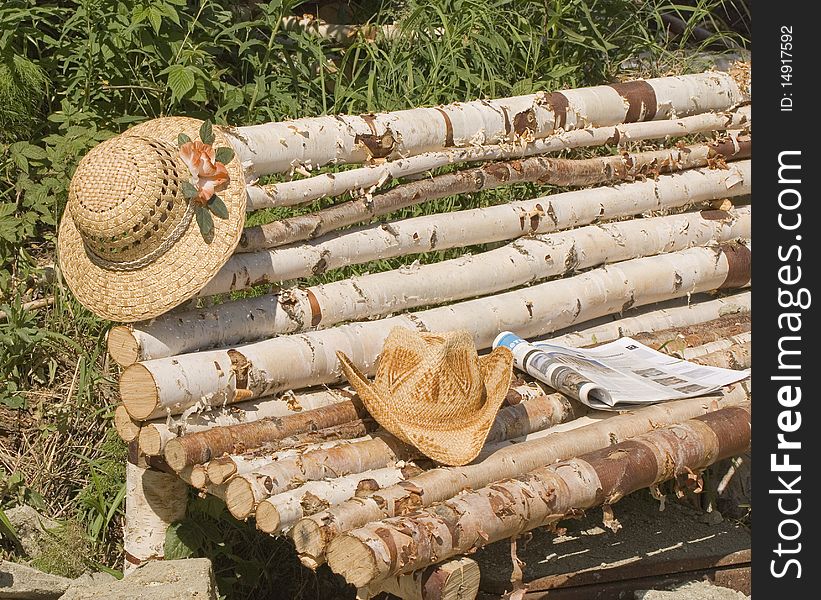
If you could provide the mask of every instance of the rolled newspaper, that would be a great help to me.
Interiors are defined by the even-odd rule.
[[[569,364],[569,357],[552,354],[541,349],[509,331],[498,334],[493,343],[493,348],[504,346],[510,349],[513,354],[515,367],[527,373],[558,391],[566,394],[593,408],[607,408],[612,409],[615,403],[607,390],[582,375]]]

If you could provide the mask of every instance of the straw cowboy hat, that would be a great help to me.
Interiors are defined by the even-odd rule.
[[[80,302],[94,313],[110,320],[129,322],[153,318],[182,303],[204,287],[230,257],[242,233],[247,198],[243,168],[222,131],[196,119],[172,117],[145,122],[95,147],[82,159],[70,184],[67,205],[60,224],[58,241],[59,263],[67,284]]]
[[[479,453],[509,388],[513,362],[512,354],[506,347],[498,347],[489,355],[478,357],[471,333],[464,330],[434,334],[417,332],[397,327],[392,330],[379,357],[375,379],[372,385],[341,351],[337,353],[343,372],[377,422],[404,442],[412,444],[428,457],[447,465],[463,465],[473,460]]]

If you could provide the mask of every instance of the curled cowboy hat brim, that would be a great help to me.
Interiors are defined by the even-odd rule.
[[[485,400],[480,410],[475,412],[466,409],[447,422],[431,422],[421,425],[405,422],[401,417],[401,411],[397,410],[398,398],[383,397],[380,392],[342,352],[337,353],[343,373],[359,395],[364,405],[378,423],[401,440],[414,446],[426,456],[442,464],[456,466],[467,464],[478,456],[508,391],[512,374],[513,356],[507,348],[499,347],[489,354],[479,357],[479,365],[484,387]],[[424,411],[424,405],[418,405],[416,411]]]
[[[68,209],[63,213],[58,234],[58,259],[62,274],[75,297],[87,308],[99,316],[113,321],[132,322],[150,319],[166,312],[192,297],[207,284],[231,256],[240,239],[244,225],[247,196],[244,173],[239,158],[235,157],[225,165],[230,177],[228,187],[219,193],[228,210],[228,218],[213,218],[213,233],[206,242],[195,219],[191,219],[186,229],[165,252],[143,266],[128,270],[119,270],[103,266],[92,255]],[[169,117],[152,120],[132,128],[122,135],[157,140],[176,147],[180,133],[196,139],[202,121],[180,117]],[[226,137],[214,126],[215,147],[231,146]]]

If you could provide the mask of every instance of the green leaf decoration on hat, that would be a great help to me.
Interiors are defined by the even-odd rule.
[[[228,211],[227,207],[221,197],[216,194],[214,194],[208,202],[207,205],[208,209],[215,215],[220,218],[224,219],[228,219]]]

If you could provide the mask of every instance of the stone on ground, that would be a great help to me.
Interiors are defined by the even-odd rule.
[[[41,555],[44,547],[47,542],[48,531],[59,527],[59,523],[42,515],[35,509],[27,505],[23,505],[6,510],[5,513],[13,527],[23,549],[29,557],[36,558]]]
[[[47,574],[27,566],[2,560],[0,564],[0,599],[52,600],[61,597],[73,581],[67,578]]]
[[[175,600],[184,598],[194,600],[217,600],[217,593],[210,560],[205,558],[165,561],[152,561],[143,565],[121,580],[107,581],[92,585],[73,585],[59,600],[89,600],[103,598],[107,600]]]
[[[714,585],[708,581],[692,581],[679,586],[672,590],[644,590],[635,592],[635,600],[747,600],[748,596],[738,591]]]

